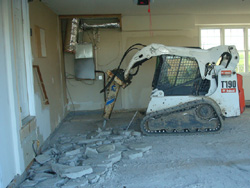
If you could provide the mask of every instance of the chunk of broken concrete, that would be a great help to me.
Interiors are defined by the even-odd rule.
[[[111,144],[113,142],[110,140],[105,140],[104,139],[103,144]]]
[[[87,147],[94,147],[98,146],[94,143],[90,143],[85,145]]]
[[[66,155],[64,156],[76,155],[81,153],[81,149],[79,148],[74,150],[68,151],[64,154]]]
[[[139,137],[141,136],[141,132],[136,131],[132,131],[131,134],[132,136]]]
[[[51,178],[55,177],[55,175],[47,173],[37,173],[32,177],[31,178],[31,179],[38,182]]]
[[[105,138],[112,133],[110,132],[112,131],[103,131],[97,132],[99,131],[95,132],[97,131],[93,131],[91,132],[88,134],[87,134],[86,138],[89,139],[101,138]]]
[[[84,136],[75,137],[72,141],[72,143],[73,143],[77,144],[83,140],[87,139],[86,138],[86,135]]]
[[[60,188],[80,188],[85,187],[88,183],[88,179],[84,178],[86,177],[80,177],[82,178],[72,179],[70,180],[65,184]]]
[[[52,155],[56,155],[60,152],[58,150],[54,148],[51,148],[43,152],[43,154]]]
[[[148,150],[152,149],[152,146],[148,145],[147,145],[144,143],[132,143],[134,144],[130,144],[128,147],[129,149],[134,150],[139,150],[143,152],[150,151]]]
[[[76,166],[77,162],[77,160],[80,158],[76,155],[70,155],[68,156],[64,156],[60,158],[59,158],[58,162],[61,164],[65,164],[69,165],[70,163],[70,166]]]
[[[34,169],[35,173],[49,172],[51,172],[52,168],[51,170],[51,165],[43,165],[45,166],[41,166]]]
[[[97,146],[97,151],[100,153],[106,152],[110,152],[115,150],[115,145],[113,144],[105,144],[107,145],[102,145],[98,147]]]
[[[63,144],[59,145],[58,149],[63,153],[72,149],[73,147],[74,146],[70,143],[66,143],[68,144]]]
[[[39,183],[34,187],[38,188],[42,188],[57,187],[61,187],[66,181],[66,179],[62,179],[62,178],[57,177],[55,178],[51,178],[43,181]]]
[[[112,151],[114,152],[109,152],[101,153],[97,155],[87,159],[81,162],[83,163],[81,164],[93,166],[94,167],[99,167],[110,168],[114,165],[112,164],[119,162],[121,159],[121,152],[120,152]]]
[[[52,169],[54,172],[62,177],[66,177],[71,179],[75,179],[81,177],[85,175],[90,174],[93,172],[93,168],[92,170],[91,166],[77,166],[73,167],[66,165],[56,164],[52,164]]]
[[[80,145],[76,145],[76,144],[73,146],[74,150],[79,149],[82,151],[83,151],[85,147]]]
[[[98,137],[110,136],[109,135],[111,134],[111,130],[107,130],[101,131],[103,130],[98,130]]]
[[[43,154],[41,155],[37,155],[39,156],[35,157],[35,159],[38,163],[43,164],[51,160],[51,156],[47,154]]]
[[[129,130],[122,130],[118,131],[119,135],[122,135],[127,137],[131,136],[131,131]]]
[[[93,167],[93,173],[97,174],[101,176],[101,175],[105,174],[106,171],[107,173],[108,168],[104,167]]]
[[[111,160],[113,164],[119,162],[120,161],[122,157],[121,152],[112,152],[114,153],[109,153],[108,155],[108,159],[110,159]]]
[[[129,151],[124,151],[123,153],[123,157],[126,159],[131,159],[131,160],[143,157],[143,152],[141,151],[135,151],[131,150]]]
[[[126,151],[128,150],[128,147],[125,146],[118,143],[115,144],[116,147],[116,151],[121,151],[119,152]]]
[[[115,141],[115,142],[122,141],[124,138],[124,136],[120,135],[113,135],[109,137],[109,139]]]
[[[98,132],[93,131],[91,132],[88,134],[87,134],[86,138],[88,139],[92,139],[97,137],[99,134]]]
[[[101,162],[103,163],[97,163],[96,166],[99,167],[112,168],[113,164],[112,160],[105,160],[103,161]]]
[[[86,147],[85,154],[87,157],[92,157],[98,154],[97,150],[94,148],[90,147]]]
[[[106,139],[104,138],[95,138],[93,139],[85,139],[78,141],[77,145],[78,143],[80,145],[85,144],[89,144],[94,143],[98,141],[103,141]]]
[[[42,165],[37,162],[35,160],[33,164],[30,168],[33,169],[37,168],[41,166]]]
[[[100,175],[96,174],[91,174],[87,176],[87,178],[90,184],[92,184],[97,183],[100,178]]]
[[[96,144],[94,145],[99,146],[103,144],[103,141],[98,141],[94,143]]]
[[[108,159],[103,156],[97,155],[97,156],[93,158],[89,158],[85,160],[82,161],[82,165],[87,165],[95,167],[99,167],[110,168],[112,167],[113,163],[110,159]]]
[[[33,187],[31,188],[35,187],[35,185],[39,182],[31,180],[28,179],[24,181],[20,186],[20,188],[28,188]]]

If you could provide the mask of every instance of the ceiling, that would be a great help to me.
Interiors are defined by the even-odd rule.
[[[250,0],[155,0],[151,5],[151,13],[156,15],[165,14],[250,14]],[[148,11],[148,6],[138,6],[134,4],[133,0],[42,0],[46,5],[59,15],[64,15],[87,14],[111,14],[134,15],[144,15],[148,14],[147,9]]]

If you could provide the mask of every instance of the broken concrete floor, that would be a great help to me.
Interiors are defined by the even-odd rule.
[[[150,187],[183,188],[219,188],[223,187],[232,188],[239,187],[248,188],[250,184],[250,123],[250,109],[246,109],[245,113],[241,116],[237,118],[229,118],[225,120],[224,126],[221,133],[196,135],[152,136],[142,136],[138,131],[138,127],[141,116],[137,117],[129,131],[123,131],[126,127],[133,116],[133,113],[120,113],[114,114],[112,118],[107,124],[107,128],[104,132],[99,129],[102,125],[102,121],[101,114],[90,114],[79,116],[75,116],[69,121],[65,121],[55,134],[50,143],[37,158],[29,171],[29,175],[20,187],[62,187],[66,188],[77,187],[97,187],[111,188],[115,187],[138,188]]]
[[[20,185],[21,188],[36,187],[38,188],[43,187],[82,187],[95,186],[95,184],[102,183],[112,177],[114,165],[124,159],[134,159],[142,158],[145,153],[152,149],[152,146],[141,142],[141,133],[134,130],[124,130],[123,127],[118,127],[110,126],[104,129],[101,128],[102,119],[95,122],[94,128],[91,124],[95,121],[85,122],[85,115],[81,118],[76,116],[63,124],[59,129],[51,141],[49,145],[44,147],[42,152],[35,159],[34,163],[29,170],[27,179]],[[80,132],[73,129],[80,123],[84,131]]]

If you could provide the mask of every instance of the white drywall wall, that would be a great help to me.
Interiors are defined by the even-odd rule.
[[[15,68],[15,62],[13,58],[14,56],[12,49],[13,49],[13,39],[11,33],[12,29],[11,16],[11,2],[7,0],[2,0],[4,1],[0,1],[0,27],[4,29],[0,29],[0,41],[1,39],[0,48],[0,62],[1,66],[0,73],[0,83],[1,87],[0,98],[0,102],[1,106],[0,111],[0,117],[1,121],[0,126],[0,147],[2,151],[0,157],[0,187],[6,187],[14,177],[17,173],[21,173],[24,169],[22,153],[20,146],[20,142],[18,134],[18,131],[20,127],[19,110],[18,105],[17,94]]]

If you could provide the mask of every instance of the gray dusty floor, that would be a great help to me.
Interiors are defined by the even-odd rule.
[[[224,126],[221,133],[196,135],[160,136],[141,136],[140,141],[152,146],[152,150],[144,154],[143,158],[134,159],[134,160],[125,159],[113,165],[113,170],[109,178],[104,181],[92,185],[87,187],[122,188],[207,188],[250,188],[250,109],[248,108],[239,118],[229,118],[225,120]],[[101,114],[88,114],[83,116],[76,116],[69,121],[65,121],[59,129],[53,138],[51,144],[58,139],[60,135],[73,136],[79,134],[85,134],[89,131],[93,131],[102,126],[102,119]],[[107,128],[125,128],[129,123],[134,113],[130,112],[112,114],[112,118],[107,124]],[[142,116],[138,115],[131,127],[134,131],[139,129],[138,125]]]

